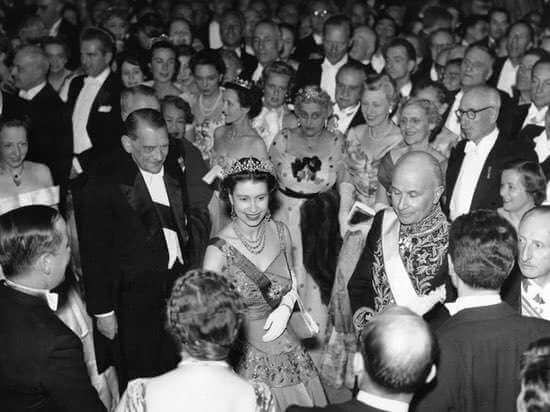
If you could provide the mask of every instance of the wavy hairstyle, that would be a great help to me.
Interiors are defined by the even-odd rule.
[[[224,277],[214,272],[202,270],[191,270],[176,280],[167,303],[167,329],[182,348],[195,358],[203,360],[223,360],[227,358],[238,335],[244,316],[244,302],[232,283]]]

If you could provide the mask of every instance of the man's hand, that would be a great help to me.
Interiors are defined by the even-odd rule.
[[[96,317],[97,324],[97,328],[100,333],[106,337],[111,340],[115,337],[118,331],[118,324],[117,319],[115,313],[106,316]]]

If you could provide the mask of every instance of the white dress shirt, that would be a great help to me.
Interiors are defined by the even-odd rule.
[[[92,144],[91,140],[88,134],[87,127],[88,121],[93,103],[100,89],[110,73],[110,69],[106,68],[101,74],[96,77],[87,76],[84,80],[84,84],[77,98],[72,116],[73,132],[73,154],[79,154],[91,148]],[[79,172],[83,171],[76,157],[73,157],[73,167]]]
[[[549,106],[545,106],[540,109],[539,110],[533,102],[529,107],[528,112],[523,123],[522,128],[530,124],[540,126],[545,126],[545,116]]]
[[[46,289],[38,289],[25,286],[19,284],[11,281],[7,279],[5,279],[6,284],[13,289],[17,290],[23,293],[34,296],[41,296],[45,298],[47,303],[49,307],[52,311],[56,311],[58,306],[58,293],[53,293]]]
[[[535,144],[535,149],[534,149],[536,153],[538,158],[538,162],[541,163],[545,161],[550,155],[550,142],[548,138],[546,130],[544,130],[541,134],[533,139],[533,141]]]
[[[499,132],[497,127],[492,132],[482,138],[477,145],[471,141],[467,141],[464,151],[465,154],[453,192],[450,204],[450,219],[453,220],[459,216],[469,212],[474,194],[480,175],[489,153],[492,149],[495,143]]]
[[[523,278],[521,288],[521,314],[524,316],[540,318],[550,320],[550,284],[546,284],[545,286],[541,286],[532,279]]]
[[[439,76],[437,71],[436,68],[435,63],[433,63],[430,69],[430,79],[433,81],[437,81],[439,80]]]
[[[374,70],[378,73],[381,73],[385,66],[385,60],[382,54],[374,54],[371,58],[371,65]]]
[[[18,94],[23,99],[29,101],[33,99],[46,85],[46,81],[45,81],[28,90],[20,90]]]
[[[51,27],[49,31],[49,36],[54,37],[56,37],[59,33],[59,28],[62,21],[62,18],[59,18]]]
[[[284,115],[284,106],[280,106],[279,108],[270,108],[263,106],[259,115],[253,120],[252,124],[254,128],[262,138],[268,149],[269,149],[274,138],[282,128]]]
[[[208,32],[209,30],[209,47],[212,49],[217,49],[223,46],[221,39],[220,29],[220,25],[216,20],[212,20],[209,25]]]
[[[337,124],[337,128],[342,134],[346,134],[347,131],[354,117],[360,108],[360,103],[356,104],[355,106],[351,106],[341,110],[336,102],[333,107],[333,114],[338,117]]]
[[[332,101],[336,101],[335,100],[336,75],[338,71],[348,60],[348,56],[346,54],[340,61],[333,65],[325,58],[321,65],[321,76],[320,87],[328,93]]]
[[[164,180],[164,168],[162,168],[160,172],[156,174],[150,173],[141,169],[139,169],[144,179],[147,188],[153,202],[161,204],[170,208],[169,200]],[[182,254],[177,232],[163,227],[163,232],[165,239],[169,256],[166,268],[171,269],[178,257],[183,264]]]
[[[497,293],[484,295],[472,296],[458,297],[455,302],[444,303],[451,316],[453,316],[460,311],[466,309],[488,306],[499,304],[502,302],[500,295]]]
[[[261,80],[264,68],[261,63],[258,62],[257,66],[255,70],[252,75],[252,78],[251,78],[253,82],[257,82]]]
[[[409,82],[402,86],[400,90],[399,91],[400,96],[404,98],[408,98],[409,97],[412,90],[412,84],[409,80]]]
[[[515,86],[516,80],[516,76],[519,65],[515,67],[512,64],[509,58],[505,60],[497,84],[497,88],[507,93],[512,97],[513,95],[513,86]]]
[[[454,134],[461,137],[461,128],[460,123],[456,115],[456,110],[460,107],[460,103],[464,93],[461,89],[455,96],[455,98],[444,126]]]
[[[360,402],[377,409],[390,412],[407,412],[409,409],[409,404],[405,402],[386,398],[375,395],[362,390],[358,392],[356,399]]]

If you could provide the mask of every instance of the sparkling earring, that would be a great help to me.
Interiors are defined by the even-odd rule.
[[[265,221],[270,221],[271,219],[271,213],[269,209],[268,209],[266,214],[265,217]]]

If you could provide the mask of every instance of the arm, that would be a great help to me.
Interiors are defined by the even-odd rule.
[[[45,369],[43,379],[43,384],[56,403],[60,406],[62,410],[88,412],[104,412],[105,409],[95,389],[91,384],[83,359],[82,348],[80,343],[74,335],[66,335],[56,338],[51,351],[46,361]]]
[[[206,270],[215,272],[220,274],[224,271],[226,264],[226,260],[224,255],[222,251],[216,247],[212,245],[207,247],[203,263],[203,269]]]

